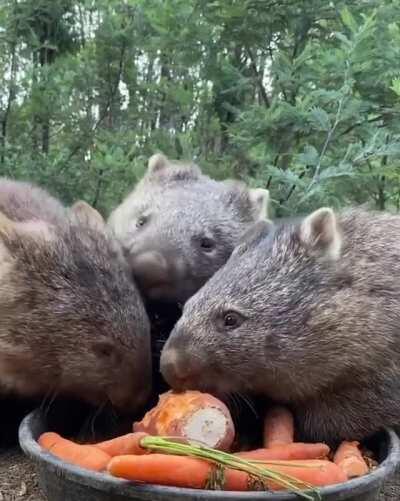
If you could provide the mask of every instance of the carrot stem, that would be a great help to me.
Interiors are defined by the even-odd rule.
[[[168,454],[186,456],[206,460],[217,465],[245,472],[260,481],[273,480],[304,499],[311,501],[321,498],[319,490],[310,484],[306,483],[286,474],[276,472],[266,467],[260,465],[256,463],[225,452],[219,451],[189,440],[185,441],[171,439],[168,437],[158,437],[146,436],[140,442],[141,447]],[[312,494],[307,494],[304,490],[310,490]]]

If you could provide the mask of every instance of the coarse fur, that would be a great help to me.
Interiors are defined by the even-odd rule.
[[[148,302],[174,304],[183,303],[201,287],[228,258],[243,232],[257,220],[265,218],[268,198],[267,190],[249,188],[241,182],[229,180],[223,182],[214,180],[203,174],[196,164],[173,162],[160,153],[149,158],[147,173],[133,191],[110,216],[108,223],[123,246],[131,271]]]
[[[298,224],[275,226],[269,222],[258,223],[248,232],[225,266],[218,271],[201,290],[186,303],[181,317],[164,348],[161,358],[161,369],[166,380],[175,388],[193,388],[224,393],[236,392],[260,394],[289,405],[295,412],[300,439],[314,441],[358,440],[382,427],[399,424],[400,409],[400,216],[354,209],[338,214],[323,208],[307,217]]]
[[[0,211],[9,216],[15,221],[40,220],[55,224],[62,224],[67,214],[67,209],[63,206],[61,202],[37,185],[27,182],[19,181],[17,182],[8,178],[0,177]]]
[[[23,397],[41,397],[58,394],[76,397],[96,405],[110,401],[121,411],[133,411],[142,405],[148,396],[151,385],[150,327],[143,303],[135,286],[128,277],[125,262],[120,247],[113,238],[99,213],[83,202],[78,202],[69,210],[39,187],[6,179],[0,179],[0,392],[4,394],[13,393]]]

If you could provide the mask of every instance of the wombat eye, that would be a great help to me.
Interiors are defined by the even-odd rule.
[[[208,252],[214,249],[215,245],[214,241],[209,238],[205,237],[203,237],[200,241],[200,245],[203,250],[207,252]]]
[[[229,312],[225,313],[223,318],[224,326],[225,328],[232,329],[236,328],[240,326],[243,320],[243,319],[238,313],[234,312]]]
[[[140,216],[142,217],[139,217],[136,223],[137,228],[138,227],[140,227],[144,226],[147,221],[147,218],[144,216]]]

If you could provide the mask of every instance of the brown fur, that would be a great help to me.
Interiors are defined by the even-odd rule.
[[[109,234],[100,214],[85,203],[80,203],[68,210],[44,191],[34,186],[7,180],[0,180],[0,262],[0,389],[3,393],[11,391],[23,396],[43,396],[53,393],[71,395],[96,404],[110,400],[119,408],[130,411],[142,404],[148,395],[151,382],[149,323],[140,297],[135,286],[127,277],[124,260],[119,247]]]

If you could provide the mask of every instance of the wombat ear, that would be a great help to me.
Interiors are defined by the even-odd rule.
[[[46,241],[52,241],[54,238],[53,226],[45,221],[39,220],[35,220],[19,222],[13,221],[7,217],[4,213],[0,212],[0,235],[16,236],[37,239],[39,238]]]
[[[254,208],[255,216],[256,214],[255,220],[262,220],[268,218],[268,213],[269,191],[266,189],[259,188],[257,189],[250,189],[249,192],[250,200]]]
[[[193,179],[197,179],[201,174],[201,170],[195,163],[181,163],[177,161],[171,161],[165,155],[158,153],[151,156],[148,162],[147,176],[150,177],[154,174],[164,173],[166,170],[165,174],[169,179],[177,181],[181,180],[183,181]]]
[[[274,231],[275,227],[274,223],[270,220],[266,219],[261,219],[248,228],[245,232],[241,237],[239,241],[232,254],[233,255],[240,255],[244,253],[250,246],[255,245],[260,241],[265,238],[269,235]]]
[[[71,206],[70,211],[71,216],[74,221],[97,230],[104,231],[106,224],[103,218],[99,212],[84,201],[79,201]]]
[[[333,210],[329,208],[320,208],[304,219],[300,226],[300,231],[299,236],[303,245],[312,251],[322,256],[332,259],[337,259],[340,254],[342,239],[337,223],[337,219]]]
[[[170,162],[166,156],[161,153],[156,153],[149,158],[148,163],[148,171],[147,169],[148,174],[152,174],[156,172],[158,172],[164,169],[169,165],[170,165]]]
[[[266,219],[267,215],[267,208],[269,197],[269,191],[265,189],[249,189],[243,181],[229,179],[222,182],[227,187],[226,200],[229,205],[234,205],[240,212],[244,219],[255,222],[261,220]]]

